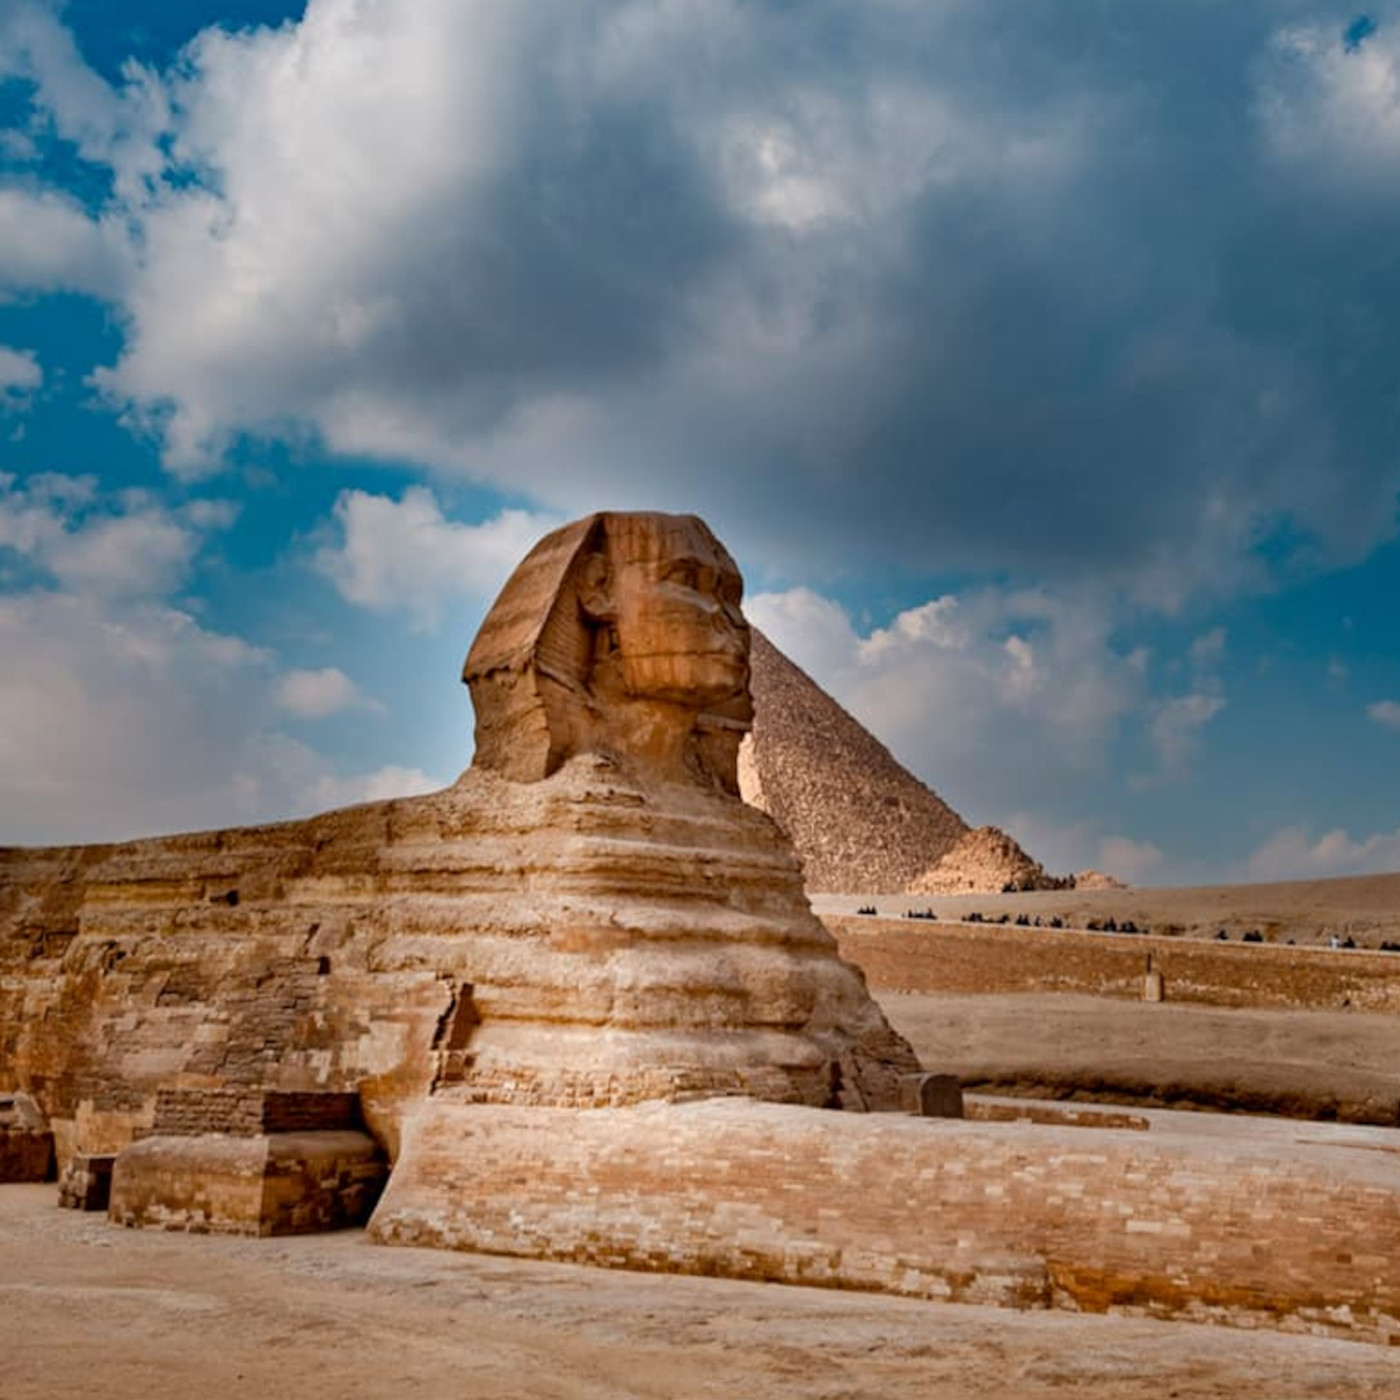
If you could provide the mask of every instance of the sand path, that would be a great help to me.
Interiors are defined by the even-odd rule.
[[[1100,1397],[1104,1400],[1198,1400],[1202,1397],[1332,1400],[1400,1395],[1400,1353],[1359,1344],[1125,1319],[1013,1313],[854,1294],[677,1277],[639,1275],[369,1245],[358,1232],[271,1242],[120,1231],[101,1218],[56,1210],[51,1187],[0,1187],[0,1393],[8,1400],[114,1400],[246,1396],[262,1400],[378,1400],[382,1396],[561,1400],[709,1396],[812,1400]]]

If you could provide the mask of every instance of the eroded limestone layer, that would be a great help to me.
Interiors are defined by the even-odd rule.
[[[588,1106],[723,1093],[863,1109],[897,1103],[897,1076],[918,1066],[805,902],[799,866],[770,820],[714,788],[625,780],[610,760],[584,754],[544,781],[522,784],[476,768],[444,793],[353,808],[300,822],[78,849],[0,851],[0,1088],[30,1091],[52,1121],[61,1159],[76,1149],[111,1152],[151,1129],[159,1088],[359,1092],[371,1130],[394,1153],[404,1104],[433,1091],[477,1102]]]

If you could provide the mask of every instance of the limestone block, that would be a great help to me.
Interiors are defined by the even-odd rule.
[[[306,1233],[364,1225],[388,1175],[383,1154],[369,1135],[353,1131],[253,1135],[209,1134],[190,1137],[153,1136],[129,1146],[116,1159],[108,1217],[119,1224],[203,1233],[267,1236]]]

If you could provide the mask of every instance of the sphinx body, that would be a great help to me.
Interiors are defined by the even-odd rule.
[[[542,541],[507,585],[483,627],[465,669],[479,715],[475,764],[442,793],[357,807],[298,822],[97,847],[0,852],[0,1088],[31,1092],[53,1121],[59,1152],[115,1151],[154,1127],[159,1095],[249,1088],[358,1094],[370,1129],[393,1157],[406,1112],[430,1095],[466,1102],[581,1108],[721,1094],[860,1110],[894,1105],[900,1076],[918,1066],[807,905],[797,860],[776,826],[735,798],[734,756],[751,712],[737,570],[707,529],[692,517],[605,515],[579,522]]]

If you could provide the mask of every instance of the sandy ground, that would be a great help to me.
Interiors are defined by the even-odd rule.
[[[52,1187],[4,1186],[0,1188],[0,1390],[6,1400],[226,1397],[373,1400],[386,1396],[561,1400],[710,1396],[813,1400],[1099,1397],[1103,1400],[1194,1400],[1199,1397],[1317,1400],[1400,1396],[1400,1352],[1354,1343],[1133,1320],[945,1306],[885,1297],[690,1278],[639,1275],[369,1245],[358,1232],[271,1242],[120,1231],[102,1219],[55,1209]]]
[[[1258,929],[1269,942],[1293,938],[1299,945],[1325,943],[1334,932],[1373,947],[1383,940],[1400,941],[1400,874],[1283,883],[1093,891],[1042,892],[1016,895],[923,896],[850,894],[812,895],[816,913],[855,913],[860,906],[873,903],[882,914],[900,916],[908,909],[933,909],[943,918],[955,918],[974,911],[994,918],[1003,913],[1062,917],[1072,926],[1082,926],[1091,918],[1130,919],[1153,932],[1211,936],[1223,927],[1236,939],[1247,929]]]
[[[1113,1101],[1281,1110],[1324,1117],[1369,1105],[1375,1112],[1359,1120],[1396,1123],[1400,1094],[1400,1017],[1353,1012],[1231,1009],[1168,1002],[1156,1004],[1074,995],[965,995],[899,994],[876,988],[874,992],[893,1024],[907,1037],[927,1068],[1020,1089],[1076,1085]]]

